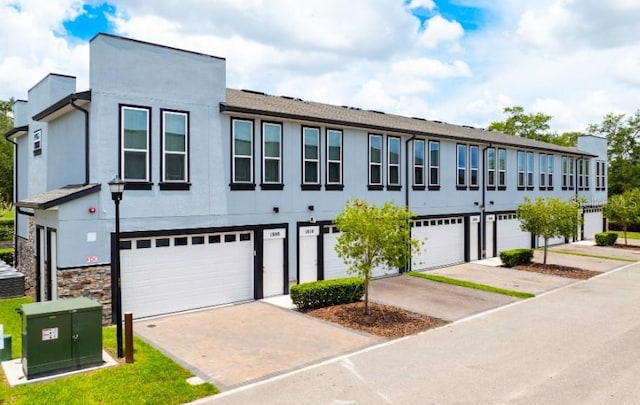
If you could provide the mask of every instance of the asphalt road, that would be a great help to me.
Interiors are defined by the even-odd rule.
[[[423,334],[386,343],[286,374],[197,401],[198,404],[526,404],[640,404],[640,264],[632,264],[594,278],[555,290],[532,299],[519,302],[471,317]]]

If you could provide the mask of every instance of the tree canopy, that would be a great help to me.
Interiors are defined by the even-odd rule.
[[[0,202],[13,202],[13,145],[5,140],[3,135],[13,128],[13,118],[11,112],[15,100],[11,99],[7,101],[0,100],[0,136],[3,136],[0,139]]]
[[[538,112],[536,113],[526,113],[522,106],[504,107],[504,112],[508,117],[503,121],[498,121],[492,122],[487,129],[505,133],[511,135],[551,143],[562,146],[575,146],[577,143],[578,132],[566,132],[559,135],[550,129],[550,123],[552,116]]]
[[[546,264],[547,258],[548,240],[555,237],[563,237],[568,239],[577,236],[578,225],[582,222],[579,216],[579,203],[575,201],[564,201],[558,198],[552,197],[543,198],[539,197],[534,201],[525,196],[525,201],[517,207],[516,213],[521,223],[520,227],[524,231],[529,232],[544,239],[544,254],[543,263]]]
[[[614,195],[610,196],[604,207],[603,213],[606,218],[613,223],[622,226],[625,242],[627,245],[627,232],[629,225],[640,223],[640,189],[636,188],[625,191],[621,194]]]
[[[338,255],[349,267],[349,272],[363,279],[365,283],[365,313],[369,315],[368,294],[373,269],[379,266],[384,266],[388,268],[402,268],[410,261],[412,251],[416,251],[419,247],[419,243],[410,236],[412,213],[405,207],[400,207],[391,202],[387,202],[380,208],[364,201],[355,199],[348,202],[344,210],[336,217],[335,222],[341,232],[336,244],[335,249]]]
[[[615,114],[611,113],[606,115],[601,123],[588,125],[587,133],[598,136],[606,137],[608,142],[608,185],[609,193],[613,195],[622,193],[626,190],[630,190],[640,185],[640,144],[638,140],[640,133],[640,109],[635,114],[627,117],[625,114]]]

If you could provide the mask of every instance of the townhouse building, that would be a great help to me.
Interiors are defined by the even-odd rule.
[[[606,226],[601,207],[607,196],[606,139],[581,135],[576,148],[564,147],[471,127],[256,92],[226,88],[225,59],[100,33],[90,41],[90,89],[77,91],[75,77],[50,73],[28,91],[28,99],[15,102],[15,127],[4,136],[15,145],[16,267],[25,274],[28,291],[39,301],[83,295],[103,302],[105,323],[112,321],[113,260],[119,248],[123,309],[138,318],[286,294],[291,284],[345,276],[348,270],[333,249],[340,232],[332,221],[350,199],[357,198],[378,204],[389,201],[408,206],[416,216],[412,225],[412,236],[426,241],[421,252],[412,258],[411,269],[425,269],[491,257],[508,248],[540,246],[541,241],[521,230],[514,211],[525,197],[585,198],[579,239],[591,239]],[[116,241],[114,206],[107,184],[117,173],[126,183],[120,207],[120,240]],[[396,274],[403,269],[375,269],[375,276]]]

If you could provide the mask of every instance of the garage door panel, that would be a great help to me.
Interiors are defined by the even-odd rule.
[[[595,234],[603,231],[603,218],[602,211],[598,210],[590,209],[586,209],[584,215],[584,239],[591,240],[595,238]]]
[[[502,251],[520,248],[531,248],[531,234],[520,229],[520,221],[516,218],[515,214],[500,214],[497,219],[497,248],[498,256]]]
[[[225,242],[223,233],[219,243],[210,243],[182,246],[156,247],[152,238],[152,248],[136,249],[133,242],[131,250],[121,250],[123,306],[125,311],[131,311],[136,318],[253,299],[253,240],[240,241],[236,234],[236,242]]]
[[[323,235],[324,239],[324,262],[323,267],[324,275],[324,279],[334,279],[355,276],[349,273],[348,267],[344,262],[337,254],[334,247],[340,234],[341,233],[335,232],[335,227],[329,226],[327,229],[331,231],[330,233],[326,233]],[[381,277],[387,275],[398,274],[398,269],[391,269],[381,266],[372,269],[372,277]]]
[[[412,259],[412,269],[416,270],[421,269],[439,267],[464,262],[464,225],[462,217],[454,217],[450,218],[432,219],[426,220],[414,221],[414,225],[411,231],[413,238],[423,242],[419,253],[415,254]]]

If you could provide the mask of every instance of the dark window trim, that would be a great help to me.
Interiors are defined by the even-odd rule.
[[[33,131],[33,136],[34,140],[32,141],[33,153],[34,156],[38,156],[42,154],[42,130],[43,129],[39,128]],[[37,148],[35,146],[35,135],[38,134],[39,136],[39,144]]]
[[[529,190],[533,190],[535,186],[535,156],[534,152],[530,151],[527,151],[526,154],[525,166],[526,172],[526,176],[525,183],[528,191]],[[529,159],[531,156],[531,162],[532,166],[531,168],[531,172],[529,170]],[[531,184],[529,181],[529,174],[531,173]]]
[[[538,186],[539,190],[544,191],[548,189],[548,178],[547,174],[548,164],[548,154],[540,152],[538,157],[539,165],[539,170],[538,172],[539,176]],[[543,169],[541,162],[544,157],[544,167]],[[542,181],[544,178],[544,185],[542,185]]]
[[[507,183],[507,148],[498,148],[496,156],[496,168],[497,176],[496,183],[499,191],[503,187],[506,191]],[[504,153],[504,170],[500,170],[500,153],[502,150]],[[500,173],[504,171],[504,183],[501,184],[500,179]]]
[[[384,176],[383,174],[384,170],[384,160],[383,158],[385,150],[384,145],[384,136],[381,134],[373,133],[369,133],[368,136],[367,168],[368,176],[368,185],[369,190],[383,190]],[[372,162],[372,138],[376,137],[380,139],[380,162],[376,163]],[[380,169],[380,182],[373,183],[371,179],[372,169],[372,165],[379,165]]]
[[[497,184],[498,178],[498,170],[497,148],[493,147],[487,147],[486,150],[486,174],[487,178],[486,185],[486,189],[490,191],[495,189]],[[490,160],[489,156],[491,151],[493,152],[493,169],[491,174],[490,170]],[[493,179],[493,185],[490,185],[490,180]]]
[[[283,190],[284,186],[284,184],[278,183],[262,183],[261,182],[260,187],[262,190]]]
[[[387,143],[386,141],[387,149],[387,154],[386,152],[387,160],[386,169],[387,190],[395,190],[395,187],[402,187],[401,173],[402,173],[401,167],[402,157],[401,151],[402,147],[401,137],[395,136],[387,135]],[[398,183],[390,183],[390,169],[392,165],[390,162],[390,142],[395,139],[398,143],[398,163],[392,166],[397,166],[398,170]]]
[[[517,190],[523,190],[526,188],[527,180],[526,176],[528,171],[526,171],[527,167],[526,152],[523,150],[517,150],[516,157],[516,175],[517,173],[516,180]],[[520,167],[520,158],[521,154],[523,157],[523,163],[522,172],[521,172]],[[523,173],[523,181],[524,182],[520,183],[520,174]]]
[[[455,150],[455,176],[456,186],[457,190],[465,189],[466,191],[468,182],[467,180],[468,176],[469,162],[468,163],[469,158],[469,154],[468,145],[457,142]],[[464,146],[465,152],[464,150],[465,161],[464,167],[459,165],[459,148]],[[464,169],[465,173],[464,178],[464,183],[459,182],[459,169]]]
[[[468,145],[468,168],[469,166],[468,175],[468,183],[471,190],[476,190],[479,188],[480,178],[480,149],[478,145]],[[476,157],[477,167],[474,169],[472,165],[472,161],[471,157],[472,153],[472,149],[475,149],[477,155]],[[472,171],[475,170],[477,174],[476,175],[476,184],[472,184]]]
[[[33,150],[33,156],[40,156],[42,154],[42,150],[40,147],[39,149]]]
[[[183,191],[190,190],[191,184],[192,183],[184,182],[163,182],[159,183],[159,190],[176,191]]]
[[[229,150],[230,156],[230,190],[255,190],[255,123],[254,119],[239,117],[231,117],[230,122],[230,146]],[[251,180],[248,182],[235,182],[235,161],[234,122],[236,121],[243,121],[250,122],[252,131],[251,138]],[[253,188],[248,188],[247,186],[251,186]]]
[[[280,186],[280,191],[284,185],[283,177],[284,173],[283,167],[284,163],[283,150],[284,130],[284,126],[282,122],[270,121],[261,121],[261,181],[261,188],[270,190],[274,190],[278,188],[270,188],[269,186]],[[265,125],[272,125],[279,126],[280,130],[279,155],[279,182],[265,182],[265,164],[266,160],[265,151]],[[262,186],[267,186],[266,188]]]
[[[368,190],[373,191],[379,191],[384,189],[384,186],[381,184],[370,184],[367,186]]]
[[[507,187],[505,186],[498,186],[497,190],[500,191],[506,191],[507,189]]]
[[[325,190],[343,190],[344,186],[344,134],[342,129],[333,128],[327,127],[325,130]],[[340,183],[329,183],[329,133],[330,131],[340,132]]]
[[[429,185],[428,188],[429,191],[436,191],[440,190],[441,186],[439,185]]]
[[[387,185],[387,190],[390,191],[401,191],[402,189],[402,185]]]
[[[459,185],[457,187],[456,185],[456,190],[466,190],[468,189],[467,186],[463,186]]]
[[[419,190],[421,186],[423,191],[427,182],[426,179],[427,174],[426,170],[427,162],[425,157],[426,153],[426,147],[428,143],[425,139],[414,139],[412,151],[413,153],[412,165],[413,169],[412,180],[412,185],[414,190]],[[423,175],[422,174],[423,182],[421,183],[416,183],[416,168],[421,165],[416,165],[416,145],[420,141],[423,145],[422,162],[422,166],[421,164],[422,169]]]
[[[344,189],[344,185],[342,184],[325,184],[325,190],[330,191],[341,191]]]
[[[417,191],[421,191],[426,190],[426,186],[422,185],[421,186],[417,185],[419,186],[414,185],[413,187],[412,185],[412,189]]]
[[[321,140],[321,128],[317,126],[302,125],[301,128],[301,171],[300,171],[302,179],[301,184],[301,190],[319,190],[321,186],[321,166],[322,158],[321,153],[322,149]],[[306,160],[305,151],[305,129],[313,129],[317,131],[318,150],[317,163],[317,182],[306,182],[305,177],[305,164]],[[306,188],[310,186],[318,188]]]
[[[487,188],[485,188],[489,191],[494,191],[496,190],[496,186],[487,186]]]
[[[160,189],[163,191],[162,184],[175,183],[190,184],[190,152],[191,146],[190,137],[191,133],[190,128],[190,112],[186,111],[162,108],[160,110],[160,177],[162,180],[160,183]],[[165,113],[183,114],[186,116],[185,153],[186,167],[185,180],[165,180],[164,166],[165,154],[164,148],[165,144],[164,121]]]
[[[440,187],[440,182],[441,160],[441,154],[440,141],[429,140],[428,143],[428,186],[431,191],[431,187]],[[431,159],[431,144],[437,144],[438,160],[438,166],[432,166]],[[436,181],[437,182],[432,182],[431,171],[432,167],[437,168],[438,175]],[[457,155],[457,148],[456,153]],[[457,176],[457,171],[456,174]]]
[[[130,182],[130,181],[125,183],[125,190],[152,190],[154,183],[150,182]]]
[[[321,184],[301,184],[300,186],[302,191],[316,191],[321,190]]]
[[[119,133],[118,140],[118,152],[119,156],[118,161],[118,172],[121,179],[127,183],[125,187],[126,190],[128,183],[153,184],[152,171],[152,131],[153,126],[152,123],[152,107],[146,106],[119,103],[118,129]],[[125,108],[140,109],[145,109],[148,113],[147,153],[148,157],[147,178],[139,181],[124,178],[124,151],[123,140],[124,132],[123,119],[124,115],[123,112]],[[148,188],[129,188],[132,189],[142,189],[146,190]]]

